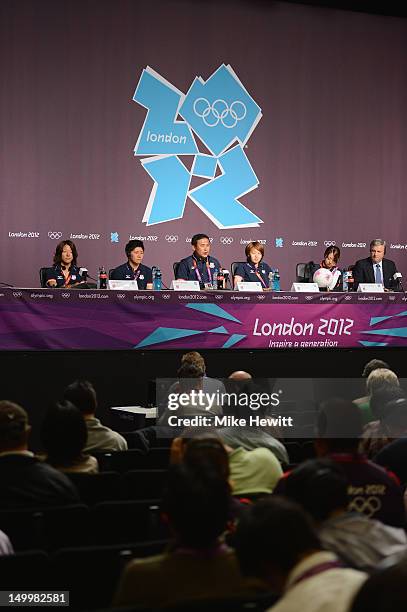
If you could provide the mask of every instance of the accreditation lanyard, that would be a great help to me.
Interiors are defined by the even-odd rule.
[[[290,588],[299,583],[307,579],[331,569],[343,567],[338,561],[326,561],[315,566],[306,571],[299,576],[290,584],[289,588]]]
[[[248,264],[251,269],[253,270],[263,286],[263,287],[267,288],[267,284],[266,283],[262,277],[259,271],[258,272],[258,268],[254,267],[249,264]]]
[[[135,280],[137,281],[139,277],[141,272],[140,267],[138,267],[137,271],[134,271],[132,267],[128,264],[127,264],[130,271],[133,276],[133,280]]]
[[[64,287],[68,287],[70,283],[72,277],[71,270],[70,268],[69,273],[67,277],[65,277],[64,273],[63,275],[63,271],[61,267],[61,273],[64,279]]]
[[[196,259],[193,256],[193,264],[196,276],[200,284],[202,285],[205,283],[202,279],[202,277],[198,267]],[[207,258],[206,261],[206,265],[209,282],[210,283],[214,282],[213,281],[209,262],[209,258]]]

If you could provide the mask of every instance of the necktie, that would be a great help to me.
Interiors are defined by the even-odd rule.
[[[380,264],[376,264],[375,268],[375,280],[376,284],[383,284],[383,282]]]

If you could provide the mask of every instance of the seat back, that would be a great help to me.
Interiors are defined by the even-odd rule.
[[[67,475],[76,487],[80,496],[81,502],[90,505],[105,501],[122,499],[123,495],[123,489],[121,477],[118,472],[110,471],[105,471],[96,474],[78,473],[68,473]]]
[[[49,267],[41,267],[39,270],[40,286],[43,288],[47,287],[46,286],[46,273],[48,269],[49,271]]]
[[[241,264],[246,262],[232,262],[231,267],[231,271],[232,277],[234,277],[236,272],[236,268]]]
[[[124,474],[124,479],[126,487],[126,497],[130,499],[161,499],[162,497],[167,478],[168,470],[161,470],[153,469],[151,470],[133,470],[129,471]]]
[[[314,262],[301,262],[296,264],[296,282],[311,282],[312,280],[312,276],[311,271],[314,264]]]
[[[93,519],[94,532],[98,535],[98,543],[108,544],[135,543],[145,541],[146,539],[153,540],[169,539],[169,529],[167,524],[161,522],[160,514],[159,500],[150,499],[149,500],[105,502],[95,505],[92,515]]]
[[[178,278],[177,277],[178,270],[180,263],[179,261],[175,261],[177,262],[173,262],[173,267],[174,279]]]
[[[109,268],[108,277],[110,281],[112,279],[112,275],[114,271],[115,268],[111,268],[110,270]]]

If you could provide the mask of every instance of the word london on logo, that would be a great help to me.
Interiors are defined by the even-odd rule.
[[[222,64],[206,81],[196,76],[186,95],[150,67],[144,68],[132,100],[148,110],[134,149],[135,156],[140,156],[142,166],[154,182],[142,221],[149,226],[183,218],[187,197],[220,229],[248,227],[258,227],[264,222],[239,201],[241,197],[258,188],[259,182],[243,149],[261,118],[263,112],[244,87],[230,65]],[[194,156],[189,171],[179,156]],[[191,188],[191,181],[193,176],[205,179],[199,186]],[[206,148],[205,152],[200,151],[201,142]]]

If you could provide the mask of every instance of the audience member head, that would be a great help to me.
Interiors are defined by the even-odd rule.
[[[167,488],[164,494],[162,508],[174,532],[178,546],[188,547],[195,549],[206,549],[215,545],[219,537],[226,529],[231,516],[231,498],[229,484],[213,470],[201,465],[198,470],[181,463],[170,467]]]
[[[252,378],[251,374],[245,371],[239,370],[241,371],[234,371],[234,372],[230,374],[228,378],[231,380],[241,381],[242,380],[248,380],[252,379]]]
[[[76,380],[67,387],[64,392],[64,398],[76,406],[83,415],[94,415],[97,407],[97,399],[96,392],[93,386],[89,381],[83,380]]]
[[[375,368],[369,375],[366,382],[366,388],[367,392],[370,396],[378,389],[386,385],[389,386],[399,386],[399,382],[397,376],[393,371],[386,368]]]
[[[370,408],[372,413],[376,419],[382,420],[386,413],[387,409],[387,404],[394,400],[400,399],[405,397],[405,392],[398,386],[385,384],[374,391],[370,399]]]
[[[400,398],[394,399],[387,403],[386,406],[385,412],[382,418],[382,422],[390,438],[396,438],[405,435],[407,432],[407,397],[402,397]]]
[[[321,548],[319,540],[311,519],[296,502],[277,496],[273,496],[248,507],[242,515],[238,524],[235,536],[235,548],[243,574],[260,578],[268,583],[274,590],[282,591],[289,574],[298,562]]]
[[[202,435],[198,437],[193,437],[186,441],[183,459],[184,463],[191,468],[197,471],[202,469],[206,470],[210,469],[227,481],[230,475],[228,454],[221,440],[217,437],[213,435]]]
[[[28,423],[28,417],[26,411],[19,405],[10,401],[4,400],[0,402],[0,452],[19,451],[28,449],[28,437],[31,429]]]
[[[322,403],[318,414],[317,423],[317,438],[315,442],[316,451],[318,456],[323,456],[330,453],[341,452],[345,452],[356,453],[362,432],[362,421],[359,408],[352,401],[336,398],[332,398]]]
[[[362,375],[364,378],[368,378],[369,375],[373,370],[381,368],[382,369],[390,369],[390,366],[385,362],[379,359],[373,359],[368,362],[365,365],[363,370]]]
[[[182,393],[187,393],[193,390],[198,390],[202,388],[202,378],[204,375],[204,371],[201,366],[191,362],[185,361],[181,365],[177,372],[177,375],[179,379],[179,391]]]
[[[329,459],[312,459],[304,462],[294,469],[285,479],[284,495],[301,505],[312,517],[317,522],[325,521],[334,513],[345,512],[348,505],[348,479],[340,466]]]
[[[199,368],[205,373],[206,369],[205,361],[201,354],[199,352],[195,351],[191,351],[182,355],[181,360],[181,364],[188,363],[194,364],[195,365]]]
[[[393,612],[404,612],[407,608],[407,559],[403,559],[396,564],[371,575],[363,584],[353,601],[350,612],[382,612],[386,610]]]
[[[43,422],[41,436],[43,445],[47,455],[47,462],[55,466],[68,466],[80,458],[87,441],[87,428],[83,415],[75,405],[68,401],[64,400],[56,404],[49,409],[46,414]]]

